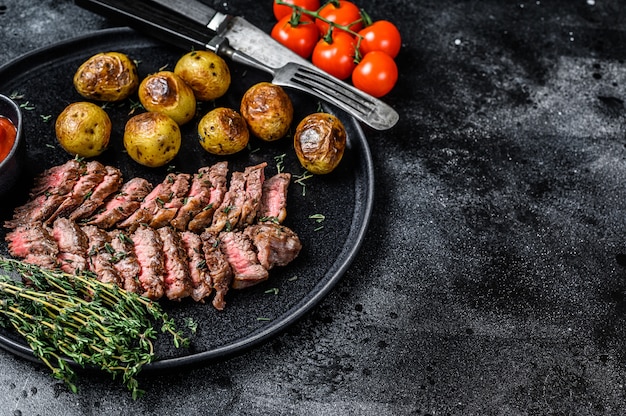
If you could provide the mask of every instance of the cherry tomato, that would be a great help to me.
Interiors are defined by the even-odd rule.
[[[312,58],[312,63],[319,68],[336,77],[343,80],[349,77],[356,66],[355,59],[355,52],[356,42],[353,37],[344,31],[334,33],[332,37],[332,42],[329,43],[325,37],[319,40],[313,51]]]
[[[377,51],[372,51],[363,56],[363,57],[352,73],[352,82],[355,87],[375,97],[381,97],[387,94],[394,86],[398,78],[398,71],[396,63],[390,56],[383,52]]]
[[[354,3],[344,0],[339,0],[338,7],[331,1],[327,3],[319,10],[318,14],[322,17],[341,26],[348,26],[353,32],[358,32],[363,26],[360,10]],[[319,18],[315,21],[323,37],[328,32],[329,24]]]
[[[320,7],[320,0],[282,0],[286,3],[298,6],[310,11],[317,11]],[[292,14],[293,8],[286,5],[280,5],[276,4],[276,0],[273,0],[273,13],[277,21],[284,17]]]
[[[304,58],[309,58],[320,37],[318,29],[310,17],[301,14],[299,21],[295,27],[292,23],[291,15],[287,15],[280,19],[273,28],[270,36],[297,54]]]
[[[361,30],[358,33],[362,38],[360,45],[360,52],[364,55],[372,51],[381,51],[386,53],[393,58],[396,57],[401,47],[401,36],[397,27],[391,22],[384,20],[380,20]]]

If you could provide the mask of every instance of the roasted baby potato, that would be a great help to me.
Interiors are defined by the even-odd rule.
[[[231,77],[229,68],[226,62],[219,56],[213,52],[204,50],[190,52],[182,56],[177,62],[174,72],[182,78],[186,84],[190,86],[198,100],[203,101],[207,101],[214,100],[224,95],[227,91],[231,82]]]
[[[275,141],[285,136],[289,130],[293,119],[293,105],[291,100],[282,87],[268,82],[262,82],[254,85],[246,91],[242,99],[240,107],[240,113],[246,121],[251,132],[260,139],[267,141]]]
[[[138,93],[139,99],[144,108],[150,112],[158,112],[169,116],[180,125],[187,123],[195,116],[196,108],[196,99],[193,90],[177,75],[173,72],[169,71],[160,71],[144,78],[139,86]]]
[[[224,107],[219,107],[212,110],[202,117],[198,125],[199,142],[204,149],[208,152],[217,155],[228,155],[233,154],[242,150],[246,147],[249,141],[249,131],[245,121],[241,115],[236,111],[232,109]]]
[[[179,126],[172,118],[162,113],[150,112],[146,112],[134,116],[128,120],[126,124],[123,138],[124,146],[129,156],[138,163],[150,167],[159,167],[168,163],[177,155],[181,145],[181,134]]]
[[[294,136],[294,148],[301,165],[311,173],[316,174],[327,174],[334,170],[340,162],[343,156],[346,145],[346,131],[344,126],[338,118],[333,115],[326,113],[315,113],[307,116],[298,124]]]
[[[139,84],[139,80],[135,63],[125,54],[118,52],[102,52],[91,57],[80,66],[73,77],[74,86],[77,92],[85,98],[102,101],[119,101],[125,99],[136,91]]]
[[[55,127],[56,138],[63,149],[72,155],[86,158],[98,156],[108,147],[112,128],[111,121],[107,113],[99,106],[90,102],[76,102],[67,106],[59,115],[56,120]]]

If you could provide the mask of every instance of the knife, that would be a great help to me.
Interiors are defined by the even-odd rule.
[[[75,0],[76,4],[82,7],[132,26],[162,40],[183,48],[209,49],[231,58],[245,58],[233,60],[260,68],[265,67],[279,68],[296,64],[310,70],[311,75],[322,74],[326,77],[331,77],[273,39],[265,32],[251,24],[241,17],[223,14],[198,1],[192,0],[177,0],[157,2],[143,0]],[[346,94],[338,96],[333,93],[321,93],[309,92],[338,106],[356,117],[360,121],[377,130],[387,130],[395,125],[399,117],[396,111],[385,103],[360,91],[340,80],[328,78],[327,85],[335,85],[337,89],[343,90]],[[361,107],[354,113],[345,108],[338,98],[355,103],[349,107]],[[172,7],[182,7],[175,12]]]

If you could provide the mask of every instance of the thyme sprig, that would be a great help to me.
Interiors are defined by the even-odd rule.
[[[139,387],[136,377],[143,367],[154,359],[154,341],[157,335],[156,323],[160,324],[162,332],[170,334],[176,347],[188,346],[189,342],[159,305],[144,297],[124,290],[114,285],[100,282],[87,273],[74,275],[57,270],[49,270],[17,260],[0,257],[0,268],[9,273],[0,275],[0,325],[11,326],[25,338],[36,356],[51,369],[54,377],[64,381],[72,392],[78,390],[74,383],[76,375],[68,359],[83,367],[95,367],[111,374],[114,379],[119,375],[135,400],[144,393]],[[19,274],[28,284],[14,280],[11,274]]]

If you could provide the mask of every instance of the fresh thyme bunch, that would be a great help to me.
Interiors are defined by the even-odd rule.
[[[153,341],[156,337],[155,323],[160,323],[162,332],[171,334],[175,347],[188,346],[189,340],[176,329],[174,321],[155,303],[143,297],[97,280],[88,273],[77,275],[68,274],[58,270],[52,271],[17,260],[0,258],[0,267],[10,274],[0,274],[0,324],[6,327],[10,325],[25,338],[36,356],[42,360],[52,371],[54,377],[64,381],[73,392],[78,391],[74,381],[76,375],[67,359],[71,360],[82,366],[92,366],[110,373],[114,379],[120,374],[124,384],[132,393],[135,400],[144,393],[138,386],[136,377],[143,365],[152,362],[154,355]],[[28,281],[28,285],[14,281],[11,274],[18,274]]]

